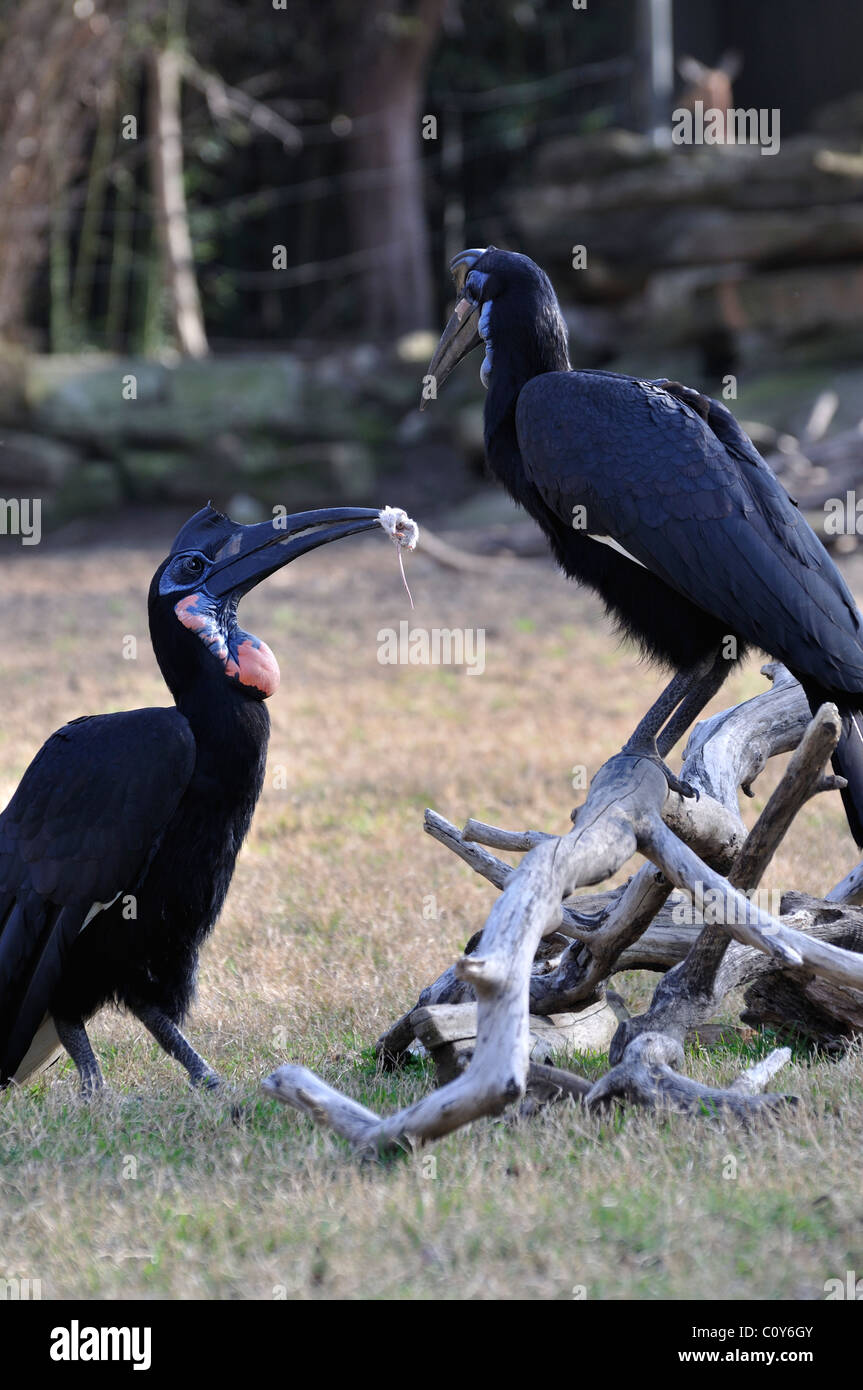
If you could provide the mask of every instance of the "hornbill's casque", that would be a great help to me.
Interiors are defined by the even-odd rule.
[[[467,352],[484,343],[481,377],[487,389],[484,436],[488,466],[539,524],[564,572],[596,589],[619,627],[647,653],[678,673],[624,748],[656,759],[666,754],[751,644],[783,662],[802,684],[813,710],[827,699],[837,703],[844,729],[832,764],[848,785],[842,792],[848,821],[858,846],[863,845],[863,625],[851,593],[818,539],[726,406],[669,380],[647,381],[599,370],[571,369],[564,321],[548,276],[525,255],[490,248],[463,250],[451,263],[459,300],[430,364],[423,405]],[[670,786],[690,791],[665,768]]]
[[[54,732],[31,763],[0,820],[0,1084],[27,1080],[63,1045],[76,1063],[85,1095],[101,1085],[101,1073],[84,1028],[86,1020],[111,1000],[131,1011],[198,1084],[215,1085],[218,1079],[179,1031],[194,989],[198,951],[220,912],[263,782],[270,723],[264,701],[279,685],[279,669],[271,649],[237,624],[240,598],[272,573],[313,548],[379,526],[381,513],[363,508],[322,509],[240,526],[208,505],[185,523],[152,580],[148,599],[150,634],[160,670],[176,704],[77,719]]]

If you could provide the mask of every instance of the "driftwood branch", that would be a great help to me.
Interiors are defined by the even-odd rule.
[[[665,1033],[643,1033],[628,1046],[624,1058],[591,1088],[584,1101],[588,1109],[597,1109],[616,1099],[652,1108],[668,1108],[680,1113],[731,1113],[742,1119],[762,1110],[776,1111],[793,1102],[792,1097],[760,1092],[776,1072],[790,1060],[791,1048],[776,1049],[759,1063],[743,1072],[725,1089],[706,1086],[680,1074],[677,1069],[682,1062],[682,1051]]]
[[[821,783],[824,765],[836,746],[842,727],[835,707],[825,705],[810,723],[783,776],[752,831],[734,859],[727,881],[749,893],[757,888],[768,865],[801,805],[813,795]],[[725,924],[706,922],[684,961],[661,980],[647,1014],[625,1022],[611,1047],[611,1061],[621,1058],[628,1044],[641,1033],[662,1032],[681,1039],[686,1030],[710,1018],[727,992],[727,981],[718,973],[732,939]]]
[[[788,1055],[777,1052],[722,1091],[680,1075],[686,1030],[704,1022],[734,985],[749,982],[752,1014],[764,1016],[777,980],[797,999],[796,1017],[837,1014],[848,1027],[863,1010],[863,929],[849,906],[793,905],[790,912],[774,913],[753,893],[799,809],[814,794],[839,784],[824,771],[841,731],[836,708],[825,704],[812,719],[803,691],[783,668],[767,667],[773,688],[696,726],[685,751],[681,777],[698,791],[697,799],[670,794],[662,771],[650,761],[621,752],[599,769],[567,835],[503,830],[471,819],[462,832],[432,810],[426,814],[425,830],[501,890],[483,929],[461,957],[377,1043],[383,1065],[396,1065],[417,1034],[415,1014],[436,1005],[476,1001],[476,1033],[469,1062],[451,1081],[395,1115],[377,1118],[300,1067],[282,1066],[264,1084],[270,1093],[305,1110],[361,1148],[378,1149],[434,1139],[482,1115],[496,1115],[524,1095],[530,1064],[529,1016],[556,1015],[601,999],[611,973],[637,964],[665,971],[646,1016],[621,1021],[610,1050],[611,1070],[585,1093],[582,1077],[569,1087],[591,1110],[615,1099],[685,1111],[750,1115],[783,1107],[786,1098],[761,1092]],[[738,803],[771,756],[797,750],[751,834],[746,832]],[[581,891],[607,881],[638,853],[645,861],[624,886],[592,894]],[[491,850],[524,854],[517,867],[497,857]],[[565,1088],[545,1077],[549,1093]]]

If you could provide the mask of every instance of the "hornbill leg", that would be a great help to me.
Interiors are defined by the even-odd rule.
[[[671,718],[658,735],[656,740],[659,753],[662,757],[666,757],[673,747],[695,721],[709,702],[721,687],[729,674],[728,661],[719,654],[705,675],[692,687]]]
[[[215,1089],[220,1083],[219,1077],[194,1049],[179,1029],[164,1012],[154,1006],[134,1007],[132,1011],[144,1025],[164,1050],[184,1067],[188,1074],[193,1087],[202,1086],[206,1089]]]
[[[678,709],[687,707],[693,711],[688,717],[687,725],[710,696],[713,690],[698,704],[702,685],[706,689],[709,678],[717,669],[715,658],[707,665],[703,662],[691,668],[677,672],[642,719],[622,749],[623,754],[644,757],[658,764],[664,774],[670,789],[685,797],[698,796],[692,787],[675,776],[663,761],[663,754],[667,753],[679,736],[679,722],[672,717]],[[662,747],[657,743],[661,730],[664,734],[675,733],[669,743],[667,736],[662,738]]]
[[[59,1040],[72,1059],[78,1071],[82,1096],[88,1098],[103,1087],[102,1074],[82,1021],[65,1021],[54,1017],[54,1023]]]

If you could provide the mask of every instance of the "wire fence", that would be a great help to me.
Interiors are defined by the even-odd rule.
[[[218,194],[219,169],[204,170],[190,193],[190,224],[204,295],[215,285],[233,295],[288,293],[324,286],[337,291],[400,250],[399,239],[366,250],[349,247],[342,213],[346,200],[359,195],[382,196],[419,172],[425,187],[434,254],[444,247],[446,224],[490,229],[494,235],[500,227],[503,155],[520,168],[528,152],[545,139],[573,131],[601,92],[609,118],[625,118],[634,59],[625,56],[566,68],[535,79],[498,85],[481,91],[432,90],[425,99],[426,114],[437,117],[440,138],[418,143],[417,154],[405,162],[358,169],[338,167],[352,141],[382,132],[391,115],[386,109],[352,120],[338,113],[328,121],[297,124],[297,103],[285,101],[302,143],[283,155],[284,180],[247,191]],[[108,193],[101,208],[91,279],[95,294],[116,275],[115,239],[126,238],[122,259],[125,275],[140,280],[152,275],[154,207],[146,176],[152,143],[145,130],[139,138],[125,142],[118,136],[110,158],[102,169],[89,168],[68,188],[63,209],[43,204],[20,209],[21,231],[59,219],[71,240],[77,237],[93,178],[101,179]],[[191,167],[199,168],[201,148],[213,130],[213,106],[204,99],[188,106],[182,135]],[[282,219],[282,213],[302,209],[304,237]],[[289,264],[283,269],[272,268],[272,246],[285,245]],[[503,132],[494,117],[523,112],[517,127]],[[325,172],[303,175],[310,157],[327,161]],[[309,243],[334,254],[303,255]],[[297,327],[302,332],[305,314],[300,303]],[[561,110],[561,99],[572,96],[573,102]],[[305,307],[318,317],[319,305]]]

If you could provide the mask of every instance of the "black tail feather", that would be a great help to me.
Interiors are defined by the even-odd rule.
[[[840,710],[843,724],[843,732],[832,760],[833,770],[847,780],[847,785],[841,793],[850,830],[858,847],[863,849],[863,714],[859,711]]]
[[[836,704],[842,720],[842,733],[832,760],[833,771],[846,780],[847,785],[841,792],[849,828],[859,849],[863,849],[863,711],[846,703],[849,697],[832,694],[807,683],[805,687],[810,707],[814,715],[822,704],[829,701]]]

